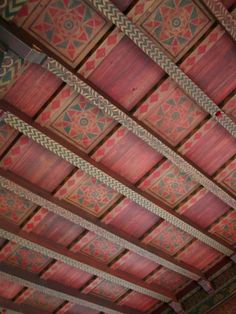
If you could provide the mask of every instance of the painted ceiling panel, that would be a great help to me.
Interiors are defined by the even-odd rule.
[[[155,215],[131,201],[127,199],[125,199],[118,204],[115,208],[104,217],[103,222],[112,226],[116,227],[116,228],[125,232],[130,235],[135,236],[133,237],[139,238],[155,224],[159,220],[158,216]]]
[[[65,314],[63,313],[70,314],[99,314],[99,311],[94,310],[87,308],[86,307],[71,303],[69,303],[70,308],[69,306],[68,310],[64,311],[63,310],[63,309],[58,311],[57,314]]]
[[[148,310],[152,307],[158,303],[158,301],[154,299],[136,292],[132,292],[125,297],[120,302],[121,305],[126,305],[137,310],[144,311],[144,312]]]
[[[160,80],[164,73],[160,68],[156,65],[140,50],[127,38],[125,36],[118,44],[88,78],[90,82],[94,84],[115,101],[117,102],[125,108],[129,110],[133,108],[151,88],[155,84]]]
[[[134,183],[144,176],[156,163],[162,159],[162,156],[156,152],[146,144],[133,134],[123,127],[121,127],[100,147],[96,151],[92,158],[99,162],[100,162],[115,172],[129,180],[130,182]]]
[[[37,184],[41,187],[48,191],[53,191],[63,180],[72,170],[73,168],[70,164],[54,155],[54,154],[46,150],[25,136],[22,136],[3,159],[1,163],[1,166],[12,171],[13,172],[31,182]]]
[[[13,282],[14,281],[9,281],[8,279],[4,278],[5,277],[1,275],[0,282],[0,296],[7,299],[11,299],[15,297],[23,288],[24,287],[18,284]]]

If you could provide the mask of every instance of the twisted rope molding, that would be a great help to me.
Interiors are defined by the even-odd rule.
[[[175,152],[134,120],[125,113],[119,109],[84,82],[54,59],[48,58],[43,67],[47,69],[52,73],[68,84],[73,90],[82,95],[90,101],[100,109],[107,115],[121,124],[155,150],[163,155],[179,168],[192,177],[195,181],[199,183],[216,196],[233,208],[236,209],[236,200],[215,183],[194,167],[187,162],[179,153]]]
[[[70,221],[75,224],[78,224],[84,228],[118,245],[136,253],[141,256],[150,259],[150,260],[189,278],[193,280],[197,280],[201,277],[201,273],[195,273],[186,269],[180,265],[175,264],[153,253],[138,246],[133,243],[128,241],[124,238],[122,238],[91,222],[79,216],[74,214],[60,206],[57,205],[30,191],[11,181],[0,175],[0,186],[7,189],[15,194],[36,204],[39,206],[44,207],[55,214],[60,216]]]
[[[232,15],[233,14],[230,14],[222,2],[218,0],[205,0],[203,1],[202,1],[205,6],[207,6],[212,13],[219,22],[225,29],[236,42],[236,21]]]
[[[190,97],[224,127],[232,136],[236,137],[236,126],[232,119],[222,111],[178,66],[162,52],[158,46],[142,31],[130,20],[108,0],[90,0],[94,7],[101,13],[111,22],[119,28],[126,35],[148,56],[168,74]]]
[[[75,154],[71,151],[42,133],[11,113],[6,111],[3,116],[4,121],[15,129],[22,133],[61,158],[69,162],[69,163],[82,170],[87,174],[95,178],[109,187],[131,200],[167,221],[196,238],[220,252],[230,257],[234,253],[231,249],[217,241],[210,236],[205,234],[196,228],[183,221],[173,214],[158,206],[154,203],[120,182],[114,179],[110,176]]]
[[[122,314],[122,312],[110,309],[111,308],[104,307],[102,306],[85,300],[79,299],[70,295],[42,286],[14,275],[6,273],[0,270],[0,276],[4,277],[11,281],[35,290],[40,292],[44,294],[48,294],[49,295],[57,298],[61,298],[62,300],[66,300],[77,304],[83,306],[99,311],[105,312],[105,314],[108,310],[110,314]]]
[[[116,276],[108,273],[74,259],[47,248],[43,246],[19,236],[4,229],[0,227],[0,236],[3,238],[18,244],[24,247],[46,256],[50,258],[54,259],[72,267],[79,269],[94,276],[94,275],[112,283],[126,288],[151,297],[155,299],[160,300],[164,302],[168,302],[172,299],[163,294],[159,293],[147,288],[140,286]]]

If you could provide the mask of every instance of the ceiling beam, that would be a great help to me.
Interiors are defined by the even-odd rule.
[[[36,308],[26,304],[18,304],[10,300],[0,297],[0,306],[7,310],[6,314],[8,314],[8,310],[11,311],[9,314],[21,314],[19,313],[28,314],[50,314],[50,312],[39,309]],[[4,314],[4,311],[0,309],[0,313],[3,314]],[[0,275],[1,277],[1,273]]]
[[[202,3],[209,9],[212,14],[218,21],[233,39],[236,41],[236,21],[232,14],[231,14],[220,0],[203,0]]]
[[[74,146],[64,140],[54,133],[42,126],[32,120],[26,115],[2,100],[0,103],[0,108],[4,113],[2,117],[6,123],[18,131],[22,133],[45,148],[68,162],[106,185],[131,200],[184,231],[227,256],[231,256],[235,251],[233,247],[223,240],[201,228],[187,218],[172,210],[169,206],[133,185],[124,178],[113,172],[102,164],[98,163]]]
[[[0,30],[4,35],[2,40],[13,50],[15,50],[19,55],[21,52],[21,45],[24,45],[24,56],[31,62],[35,62],[40,64],[55,75],[59,77],[66,83],[76,92],[82,95],[104,112],[105,114],[121,124],[155,150],[163,155],[179,168],[203,186],[209,191],[215,195],[231,207],[236,209],[236,202],[235,198],[230,192],[215,181],[201,169],[186,157],[182,155],[168,143],[151,129],[135,117],[130,115],[126,110],[117,104],[113,105],[110,101],[97,92],[95,88],[81,77],[78,73],[74,74],[65,64],[62,60],[46,48],[39,42],[22,29],[20,29],[13,24],[9,24],[3,21],[0,21]],[[47,58],[46,54],[41,53],[29,47],[37,45],[39,47],[49,55],[53,55],[53,58]],[[27,46],[28,52],[25,52],[25,46]],[[43,62],[46,58],[47,62]]]
[[[170,291],[155,284],[149,284],[129,274],[119,270],[112,269],[100,262],[90,257],[78,252],[74,253],[68,250],[68,249],[61,245],[43,237],[32,233],[26,232],[15,225],[7,221],[3,218],[1,218],[0,225],[0,236],[10,241],[13,241],[21,246],[22,246],[51,258],[59,261],[88,273],[126,288],[162,301],[167,302],[171,300],[176,300],[174,294]]]
[[[82,293],[76,289],[68,287],[56,282],[39,278],[38,275],[20,269],[14,266],[9,265],[5,263],[1,262],[0,265],[0,276],[4,276],[6,278],[11,281],[16,282],[23,286],[30,288],[45,294],[65,300],[83,306],[99,311],[107,313],[116,314],[123,314],[121,313],[130,314],[142,314],[135,310],[135,311],[125,306],[120,306],[114,303],[109,302],[104,299],[91,295]],[[20,310],[21,304],[17,304]]]
[[[78,207],[63,200],[50,195],[49,193],[15,174],[0,168],[0,186],[30,201],[39,206],[46,208],[53,213],[66,219],[75,224],[81,225],[84,228],[118,245],[150,260],[156,263],[181,274],[193,280],[206,279],[203,273],[194,267],[192,267],[180,261],[178,261],[168,254],[150,246],[144,244],[135,238],[123,232],[116,229],[115,227],[104,224],[98,219],[90,215]]]
[[[91,4],[111,22],[115,25],[127,36],[149,57],[169,75],[182,89],[190,97],[207,112],[229,132],[232,136],[236,137],[236,126],[233,120],[216,105],[183,71],[152,41],[145,33],[130,20],[114,5],[108,0],[90,0]]]

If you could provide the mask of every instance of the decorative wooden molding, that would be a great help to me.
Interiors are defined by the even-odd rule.
[[[107,19],[115,25],[131,39],[136,45],[158,65],[182,88],[184,92],[188,95],[217,121],[232,135],[236,138],[236,126],[232,119],[219,108],[197,85],[168,57],[160,49],[155,43],[130,20],[108,0],[90,0],[90,1],[98,11],[104,15]]]
[[[222,2],[223,1],[217,0],[205,0],[203,1],[202,1],[204,5],[208,7],[208,8],[212,14],[218,21],[233,39],[236,41],[236,21],[235,19],[229,11],[228,13],[228,11]]]
[[[62,285],[48,280],[46,281],[40,278],[36,275],[25,271],[4,263],[0,263],[0,276],[3,276],[9,280],[16,282],[24,286],[49,295],[55,297],[75,303],[95,310],[113,314],[123,314],[121,313],[130,314],[135,314],[133,313],[142,314],[139,312],[133,310],[124,306],[120,306],[100,298],[93,296],[84,294],[75,289],[68,287]],[[16,305],[20,308],[23,305],[19,304]],[[44,314],[42,311],[40,314]]]
[[[157,285],[149,284],[121,271],[112,269],[105,265],[79,252],[73,253],[61,245],[53,242],[38,235],[21,230],[20,228],[2,218],[0,224],[0,236],[15,243],[53,259],[57,260],[75,268],[79,269],[115,284],[137,292],[165,302],[176,299],[173,293],[168,290]]]
[[[140,241],[117,230],[113,227],[105,224],[84,212],[83,210],[65,201],[57,199],[58,198],[52,196],[40,188],[29,182],[8,171],[6,171],[0,168],[0,186],[1,186],[18,195],[34,203],[39,206],[44,207],[55,214],[60,216],[68,220],[73,223],[81,225],[84,228],[120,246],[163,266],[181,274],[193,280],[197,280],[200,278],[204,279],[203,273],[195,268],[176,260],[169,255],[155,248],[150,247],[141,243]]]
[[[77,149],[75,150],[73,146],[61,139],[50,131],[40,126],[18,110],[11,107],[1,102],[0,107],[4,112],[3,117],[4,121],[16,130],[22,133],[66,161],[113,189],[119,193],[167,221],[213,248],[226,255],[230,256],[234,253],[234,249],[229,244],[195,225],[194,223],[177,213],[167,206],[144,191],[137,188],[128,182],[123,178],[114,174],[104,166],[99,164]]]

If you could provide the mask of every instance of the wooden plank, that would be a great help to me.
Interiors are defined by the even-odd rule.
[[[23,304],[17,304],[10,300],[0,297],[0,306],[7,310],[6,314],[8,313],[8,310],[12,311],[8,314],[16,314],[20,313],[29,314],[50,314],[50,312],[39,309],[37,309],[29,305]],[[3,309],[0,313],[4,314]]]

